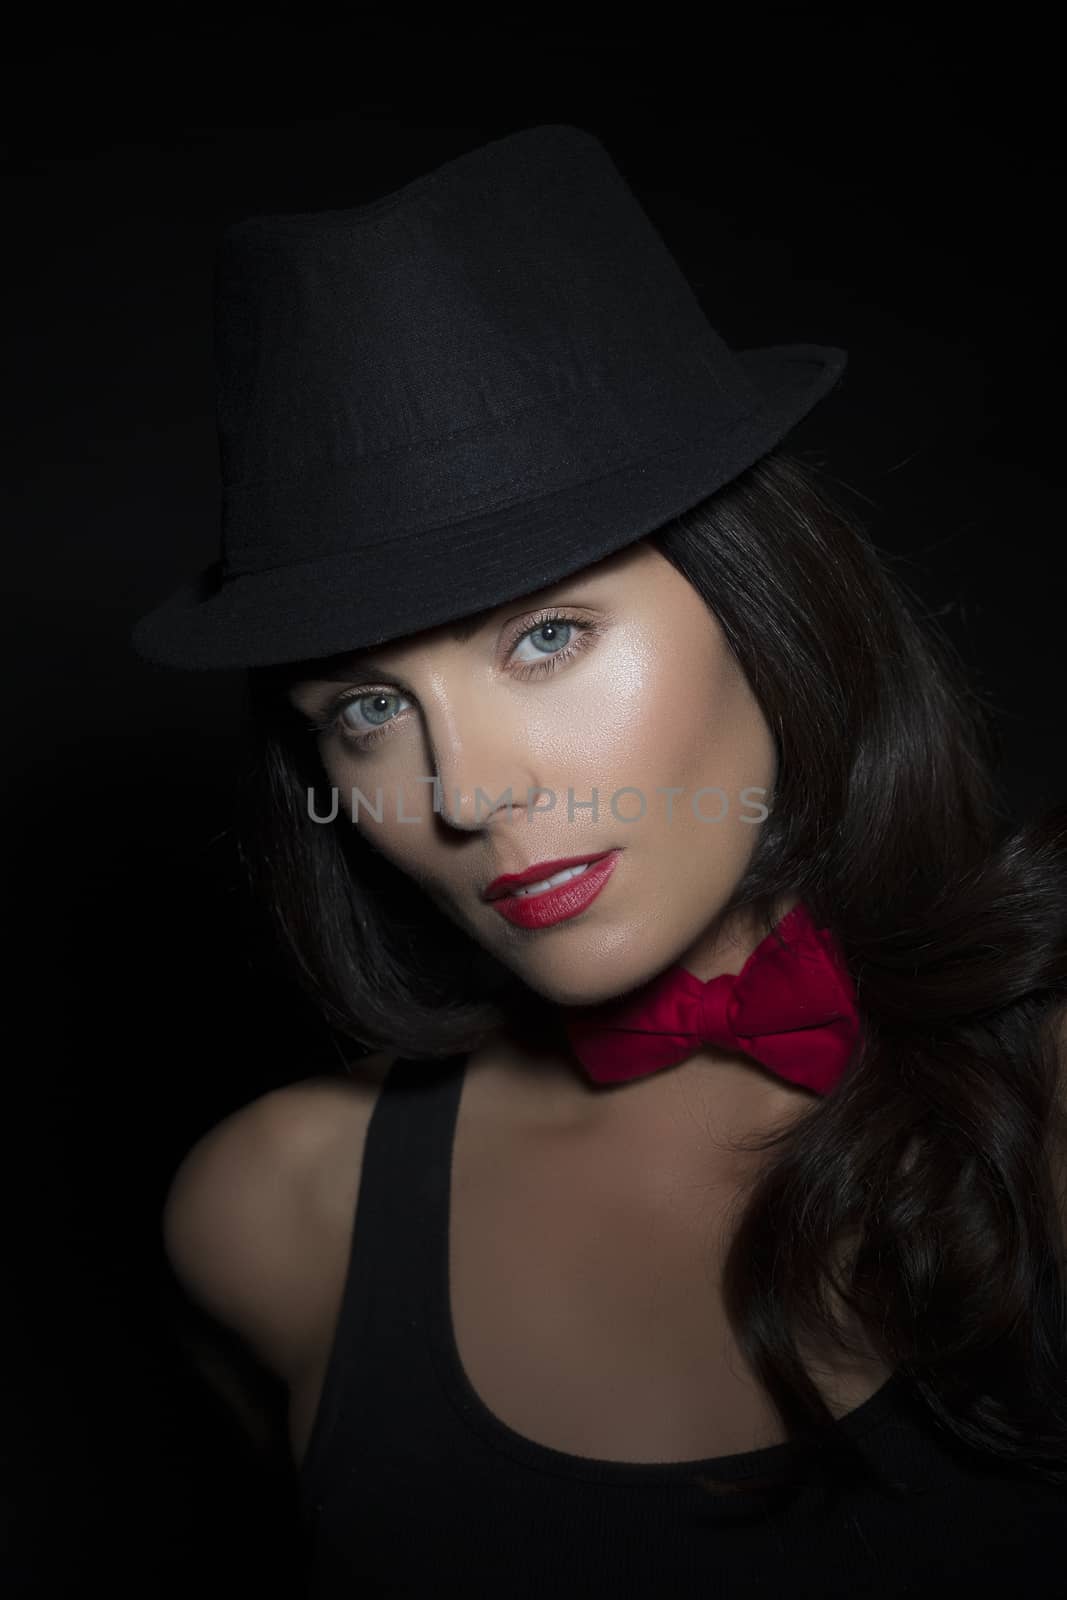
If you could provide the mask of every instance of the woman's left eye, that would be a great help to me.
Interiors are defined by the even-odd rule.
[[[508,652],[509,662],[523,646],[531,653],[519,658],[519,667],[510,669],[514,676],[524,678],[552,671],[575,655],[592,641],[598,631],[597,624],[559,613],[550,613],[542,616],[526,626]],[[346,707],[358,702],[405,698],[385,689],[365,689],[347,693],[329,706],[321,720],[311,722],[311,731],[318,734],[337,733],[352,749],[363,750],[384,737],[390,737],[398,718],[394,715],[366,732],[357,731],[345,718]]]
[[[575,622],[559,617],[539,624],[522,635],[514,648],[516,652],[522,645],[532,644],[533,654],[521,659],[528,662],[542,660],[546,657],[557,653],[561,647],[566,647],[575,631]]]

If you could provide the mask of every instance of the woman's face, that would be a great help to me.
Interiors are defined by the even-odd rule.
[[[739,967],[738,944],[718,920],[755,847],[777,773],[772,733],[716,622],[695,590],[653,546],[641,541],[559,583],[470,619],[465,640],[446,624],[352,656],[316,663],[289,694],[296,708],[327,728],[316,736],[329,783],[336,789],[340,818],[354,818],[378,851],[417,881],[446,914],[542,996],[558,1004],[592,1004],[627,991],[678,961],[702,980]],[[494,879],[543,863],[605,854],[615,865],[592,900],[552,899],[555,917],[531,928],[508,919],[482,894]]]

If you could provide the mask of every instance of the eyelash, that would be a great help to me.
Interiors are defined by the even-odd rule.
[[[528,620],[509,646],[508,655],[529,635],[549,623],[562,623],[579,630],[574,638],[560,650],[546,656],[542,661],[522,663],[512,670],[515,676],[525,679],[551,672],[583,650],[600,632],[599,626],[564,612],[546,611]],[[311,718],[308,731],[317,736],[336,732],[353,749],[362,751],[389,734],[397,718],[395,717],[368,733],[356,734],[347,729],[340,720],[346,704],[380,693],[385,694],[391,691],[371,686],[348,692],[334,699],[325,710],[320,721]]]

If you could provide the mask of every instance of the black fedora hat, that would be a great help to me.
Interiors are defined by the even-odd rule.
[[[526,128],[468,152],[381,198],[350,209],[245,218],[223,229],[216,260],[215,321],[218,432],[222,483],[221,556],[135,624],[132,645],[147,660],[189,669],[235,669],[309,660],[388,641],[531,593],[623,548],[721,488],[780,442],[839,380],[847,358],[840,348],[805,343],[732,351],[710,324],[682,271],[600,140],[577,126],[553,124]]]

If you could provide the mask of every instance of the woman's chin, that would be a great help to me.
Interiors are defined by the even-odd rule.
[[[588,981],[589,974],[585,975],[585,981],[576,981],[581,976],[575,973],[554,975],[535,973],[515,968],[528,988],[549,1004],[561,1008],[594,1006],[613,1000],[646,982],[652,975],[645,967],[635,973],[615,974],[604,974],[595,983]]]

